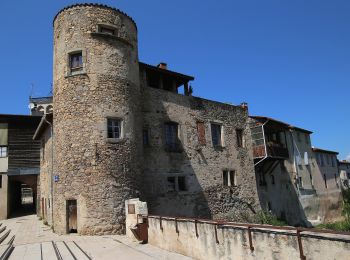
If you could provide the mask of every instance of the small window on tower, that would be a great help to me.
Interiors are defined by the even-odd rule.
[[[121,139],[122,137],[122,120],[119,119],[109,118],[108,117],[107,122],[108,138],[113,139]]]
[[[80,71],[83,69],[83,59],[82,52],[78,52],[70,54],[70,66],[71,72]]]
[[[98,33],[103,34],[116,36],[118,35],[118,31],[117,27],[113,26],[114,25],[104,24],[99,24],[97,30]]]

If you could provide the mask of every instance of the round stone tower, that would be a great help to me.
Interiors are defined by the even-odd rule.
[[[140,105],[140,94],[137,31],[136,24],[129,16],[114,8],[96,4],[78,4],[64,8],[54,18],[54,95],[53,99],[54,113],[53,119],[54,131],[54,153],[53,222],[55,232],[63,234],[73,232],[86,235],[123,233],[125,228],[124,201],[138,196],[140,169],[139,162],[142,152]]]

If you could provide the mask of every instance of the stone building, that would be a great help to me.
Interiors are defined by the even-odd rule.
[[[350,162],[345,160],[343,160],[338,162],[339,172],[339,176],[341,184],[341,186],[345,189],[346,189],[350,188]]]
[[[35,213],[37,202],[37,179],[40,171],[39,167],[40,157],[39,159],[40,145],[39,141],[33,141],[32,137],[41,117],[21,115],[0,115],[0,220],[13,216],[25,213]]]
[[[249,221],[260,208],[257,195],[247,105],[229,105],[192,96],[193,89],[189,84],[193,77],[169,70],[164,62],[155,67],[138,61],[137,25],[129,16],[114,8],[96,4],[78,4],[62,9],[54,19],[54,62],[53,115],[44,115],[33,139],[42,141],[41,162],[41,205],[40,214],[59,233],[101,234],[120,233],[125,232],[124,200],[136,197],[146,200],[151,214],[211,218],[222,218],[239,221]]]
[[[311,131],[297,127],[291,125],[268,117],[252,116],[250,124],[253,142],[253,150],[259,198],[262,207],[266,210],[270,211],[280,218],[292,225],[311,226],[316,224],[338,220],[341,216],[341,195],[339,187],[336,181],[337,175],[336,156],[338,153],[319,149],[312,147],[310,137]]]

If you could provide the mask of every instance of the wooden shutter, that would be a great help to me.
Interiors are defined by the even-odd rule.
[[[197,129],[198,137],[198,141],[200,145],[204,145],[206,144],[205,131],[205,127],[204,122],[197,122]]]
[[[0,124],[0,146],[7,146],[8,144],[8,125],[6,124]]]

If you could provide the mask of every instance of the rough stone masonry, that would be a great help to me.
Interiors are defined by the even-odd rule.
[[[82,234],[109,234],[125,232],[124,201],[131,198],[139,197],[147,202],[151,214],[223,219],[239,221],[250,221],[259,208],[250,137],[250,131],[247,125],[248,109],[246,105],[230,105],[191,96],[188,85],[191,77],[168,70],[166,66],[156,67],[139,62],[136,24],[131,18],[117,9],[97,4],[78,4],[62,9],[54,19],[54,56],[53,135],[44,139],[44,143],[52,141],[54,148],[51,162],[54,176],[53,194],[41,194],[48,199],[53,198],[47,212],[53,211],[53,219],[49,221],[57,234],[70,232],[71,204],[76,206],[77,233]],[[180,86],[185,86],[185,95],[177,93]],[[48,185],[47,180],[39,185]]]

